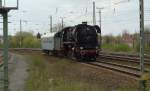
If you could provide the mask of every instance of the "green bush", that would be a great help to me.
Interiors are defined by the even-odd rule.
[[[144,45],[144,53],[149,54],[150,54],[150,45]],[[135,52],[140,52],[140,44],[136,44],[136,47],[134,49]]]
[[[2,46],[4,45],[0,43],[0,48],[4,47]]]
[[[40,41],[37,39],[33,37],[26,37],[25,39],[24,37],[23,43],[24,44],[22,44],[24,48],[39,48],[40,46]]]
[[[134,49],[135,52],[140,52],[140,44],[139,43],[137,44],[136,45]]]
[[[115,52],[128,52],[132,51],[131,47],[127,46],[129,45],[123,44],[119,44],[115,46],[114,49]]]
[[[150,54],[150,47],[145,47],[144,51],[146,52],[144,53]]]
[[[131,52],[132,50],[133,49],[129,46],[125,44],[121,44],[113,45],[107,44],[103,44],[102,47],[103,50],[106,51],[119,52]]]
[[[102,50],[107,51],[113,51],[114,45],[108,44],[103,44],[102,46]]]
[[[32,33],[28,32],[21,32],[23,33],[18,32],[18,34],[17,32],[15,36],[11,36],[9,39],[9,43],[11,48],[19,48],[20,46],[20,42],[22,39],[22,43],[21,47],[24,48],[40,48],[41,45],[39,44],[41,44],[39,39],[36,38]]]

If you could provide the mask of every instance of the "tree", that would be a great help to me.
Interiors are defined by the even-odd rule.
[[[38,38],[36,39],[41,39],[41,34],[38,32],[36,36]]]
[[[107,36],[103,36],[102,40],[103,42],[101,43],[106,44],[114,44],[115,42],[115,37],[114,37],[111,35],[105,35]]]
[[[10,39],[10,47],[15,48],[16,48],[20,47],[20,41],[21,43],[21,47],[23,48],[39,48],[40,46],[40,40],[37,39],[36,36],[35,37],[32,33],[28,32],[21,32],[23,33],[18,32],[14,35],[16,36],[11,36]]]

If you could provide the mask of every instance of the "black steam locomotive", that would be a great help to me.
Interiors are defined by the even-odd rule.
[[[96,58],[98,55],[99,51],[98,49],[100,44],[98,40],[98,33],[101,33],[101,31],[99,27],[97,25],[93,26],[89,25],[85,22],[82,22],[84,23],[71,27],[67,27],[58,32],[54,34],[54,43],[50,43],[54,45],[54,46],[55,47],[50,50],[45,50],[44,48],[44,44],[43,47],[43,51],[48,51],[53,53],[56,54],[60,53],[64,55],[65,56],[72,57],[70,58],[75,58],[79,60],[96,60]],[[45,38],[44,36],[43,38]]]

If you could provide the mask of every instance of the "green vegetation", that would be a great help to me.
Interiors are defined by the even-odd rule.
[[[115,91],[135,91],[135,88],[131,89],[132,85],[131,87],[127,87],[130,85],[126,84],[125,86],[120,87],[121,84],[112,84],[111,81],[112,80],[108,81],[104,78],[98,78],[97,73],[92,72],[92,70],[86,69],[80,65],[63,58],[59,59],[61,58],[50,57],[43,59],[45,58],[41,55],[36,54],[29,57],[30,61],[29,62],[29,76],[26,83],[26,91],[112,91],[112,89],[115,89]],[[119,85],[119,87],[115,88],[117,87],[114,85]],[[117,82],[115,81],[114,81],[115,83]],[[109,79],[108,77],[107,79]]]
[[[103,51],[118,52],[129,52],[134,53],[132,52],[136,53],[140,51],[140,42],[139,33],[131,34],[130,34],[125,31],[122,35],[115,36],[109,35],[103,36],[103,40],[102,44],[103,42],[102,47]],[[144,52],[148,54],[150,54],[150,43],[148,42],[144,42]],[[143,33],[147,34],[150,34],[150,28],[145,28],[145,32]]]
[[[37,39],[32,33],[28,32],[22,32],[21,35],[19,31],[18,34],[17,32],[15,36],[11,36],[9,39],[11,49],[12,48],[19,48],[20,46],[20,40],[22,44],[21,47],[22,48],[40,48],[40,40]]]
[[[134,50],[132,48],[125,44],[121,44],[113,45],[109,44],[111,45],[107,44],[103,44],[102,46],[103,50],[107,51],[116,52],[132,52]]]
[[[9,47],[12,48],[40,48],[41,47],[41,43],[40,39],[36,39],[38,38],[31,33],[29,32],[21,32],[23,33],[18,32],[13,36],[9,36]],[[0,47],[1,49],[3,46],[3,44],[1,40]],[[21,46],[20,44],[21,42]]]

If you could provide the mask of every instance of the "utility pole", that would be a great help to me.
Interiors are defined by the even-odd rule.
[[[101,13],[102,15],[101,10],[105,8],[96,8],[100,11],[98,12],[99,14],[99,22],[100,30],[102,30],[101,17]],[[102,40],[102,36],[101,31],[99,36],[100,40],[100,46],[99,44],[101,50]]]
[[[99,25],[101,29],[101,9],[99,9]]]
[[[0,0],[0,7],[2,7],[2,0]]]
[[[96,25],[96,17],[95,6],[95,2],[93,0],[93,25]]]
[[[3,54],[3,65],[2,63],[3,67],[2,67],[0,72],[3,72],[3,76],[1,80],[0,78],[0,83],[1,87],[0,90],[5,91],[9,91],[9,85],[8,70],[8,50],[9,46],[8,39],[8,13],[10,10],[14,10],[18,9],[18,0],[17,3],[17,7],[6,7],[4,6],[3,8],[2,4],[2,0],[0,0],[0,13],[3,17],[3,37],[4,41]]]
[[[62,30],[64,27],[64,21],[62,16]]]
[[[4,7],[6,4],[5,0],[4,1]]]
[[[8,91],[8,83],[9,85],[8,76],[8,46],[9,48],[8,43],[8,13],[4,13],[3,16],[3,25],[4,33],[3,31],[4,39],[4,47],[5,45],[4,52],[4,61],[5,59],[4,64],[4,72],[5,70],[4,75],[4,81],[5,79],[4,84],[4,91]],[[6,60],[7,60],[7,61],[6,62]]]
[[[20,49],[22,46],[22,20],[20,18]]]
[[[21,20],[20,18],[20,34],[19,38],[20,36],[19,46],[20,48],[23,47],[23,34],[22,31],[23,33],[23,28],[22,23],[25,23],[23,22],[27,23],[27,21],[25,20]]]
[[[20,34],[19,38],[20,36],[19,46],[20,48],[23,47],[23,33],[22,35],[23,27],[22,25],[25,21],[26,25],[28,21],[20,19]],[[24,13],[28,12],[26,11],[22,11],[21,17]]]
[[[50,16],[50,32],[52,33],[53,32],[52,29],[52,16]]]
[[[101,24],[101,14],[102,16],[101,10],[105,8],[96,8],[100,11],[98,12],[99,14],[99,25],[101,30],[102,25]]]
[[[139,13],[140,17],[140,65],[141,77],[144,73],[144,1],[143,0],[139,0],[140,14]],[[141,81],[140,82],[140,91],[144,91],[144,84],[143,80]]]

